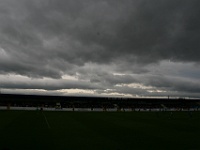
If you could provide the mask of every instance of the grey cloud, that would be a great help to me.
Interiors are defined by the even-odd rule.
[[[143,84],[150,86],[152,86],[156,88],[157,89],[168,91],[173,91],[180,92],[185,93],[183,92],[190,93],[200,93],[200,82],[198,80],[194,79],[178,77],[159,76],[158,76],[147,76],[146,79],[146,81],[143,81]]]
[[[194,0],[190,1],[156,1],[153,3],[149,1],[128,1],[124,2],[120,1],[59,1],[23,1],[21,0],[17,2],[11,1],[5,6],[4,10],[9,7],[13,8],[12,4],[18,4],[15,10],[7,9],[7,14],[0,18],[5,20],[1,25],[1,29],[5,37],[8,37],[12,42],[17,40],[16,49],[20,52],[23,46],[23,53],[30,55],[33,54],[32,59],[37,59],[37,52],[46,59],[50,57],[60,57],[67,61],[74,63],[79,62],[79,65],[89,61],[100,63],[108,63],[125,57],[138,63],[145,63],[172,58],[181,61],[198,61],[199,47],[198,41],[199,37],[199,23],[198,19],[199,13],[198,1]],[[49,54],[47,54],[48,50],[45,49],[41,37],[45,39],[58,38],[57,45],[54,49],[49,50]],[[11,41],[6,41],[8,47]],[[77,61],[74,57],[81,58]]]
[[[0,0],[0,74],[18,74],[32,78],[41,78],[48,77],[56,79],[60,79],[65,74],[77,76],[79,80],[86,80],[89,82],[84,86],[80,85],[81,88],[88,88],[88,84],[94,84],[107,89],[114,89],[116,84],[139,83],[152,86],[170,91],[176,90],[182,92],[198,93],[200,89],[192,87],[200,85],[194,79],[198,79],[199,71],[190,70],[185,68],[176,73],[174,64],[168,72],[161,68],[163,60],[171,60],[175,63],[180,62],[184,64],[190,62],[198,64],[200,60],[199,41],[200,37],[200,21],[198,18],[200,15],[200,2],[197,0],[186,1],[188,0],[157,0],[153,1],[143,0],[138,1],[134,0],[128,0],[124,1],[116,0],[103,0],[99,1],[89,0],[58,0],[20,0],[16,1],[10,0]],[[24,86],[24,88],[45,88],[47,87],[32,84],[26,85],[19,84],[19,88]],[[130,88],[124,89],[116,89],[117,92],[131,93]],[[79,87],[71,82],[70,86],[63,86],[60,82],[62,88]],[[157,76],[157,72],[152,70],[158,65],[158,72],[162,77]],[[144,90],[140,91],[139,88],[137,93],[142,93],[149,94]],[[116,72],[124,75],[122,76],[112,75]],[[179,81],[176,77],[169,78],[170,74],[172,76],[180,76]],[[88,63],[93,64],[95,68],[90,68],[93,66],[87,66]],[[184,75],[187,81],[181,80]],[[51,85],[53,89],[58,88]],[[8,87],[12,88],[10,83]],[[135,76],[128,74],[136,74]],[[156,76],[149,76],[151,74]]]
[[[6,81],[1,81],[1,88],[10,89],[33,89],[50,90],[54,90],[71,89],[87,89],[92,90],[97,89],[101,89],[103,88],[99,85],[95,84],[91,84],[85,81],[77,81],[63,80],[50,80],[46,79],[42,80],[29,80],[25,79],[21,81],[12,81],[14,80]]]

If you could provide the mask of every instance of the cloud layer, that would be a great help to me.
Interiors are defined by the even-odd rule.
[[[186,1],[188,0],[157,0],[153,2],[145,0],[128,0],[124,1],[116,0],[66,0],[20,0],[16,1],[12,0],[0,0],[0,87],[6,90],[19,89],[42,89],[47,91],[72,89],[87,90],[92,90],[94,94],[100,95],[104,94],[108,95],[113,93],[121,95],[140,96],[164,95],[191,96],[197,97],[200,92],[199,85],[200,69],[199,65],[200,57],[200,46],[199,42],[200,36],[200,2],[197,0]],[[65,80],[65,76],[71,77]]]

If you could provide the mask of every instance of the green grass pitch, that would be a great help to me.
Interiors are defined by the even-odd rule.
[[[71,150],[75,149],[82,150],[117,150],[150,149],[196,149],[200,149],[200,112],[193,112],[190,114],[187,112],[173,112],[173,115],[169,112],[73,112],[27,111],[0,111],[0,150],[14,150],[18,149],[23,150],[43,150],[41,149],[54,150],[67,149]]]

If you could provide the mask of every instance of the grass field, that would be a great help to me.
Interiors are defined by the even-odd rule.
[[[50,150],[71,149],[80,149],[106,150],[151,149],[200,149],[200,112],[193,112],[191,116],[186,112],[173,112],[172,117],[169,112],[74,112],[26,111],[0,111],[0,149],[14,150],[18,149],[25,150],[39,150],[46,149]]]

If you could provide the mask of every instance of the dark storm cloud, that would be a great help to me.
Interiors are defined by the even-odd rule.
[[[3,80],[5,81],[1,81],[1,88],[10,89],[32,89],[49,90],[54,90],[71,89],[85,89],[89,90],[93,89],[101,89],[103,88],[99,85],[95,84],[91,84],[84,81],[77,81],[71,80],[73,81],[67,80],[52,80],[48,79],[36,80],[30,80],[26,78],[27,79],[20,80],[19,78],[17,81],[12,79],[8,80],[10,81]]]
[[[200,91],[200,84],[199,80],[189,79],[188,78],[174,77],[157,76],[150,76],[146,84],[146,85],[150,85],[159,89],[161,89],[171,91],[194,93],[199,93]]]
[[[23,1],[25,0],[13,1],[1,0],[0,4],[1,10],[0,20],[1,46],[11,57],[6,66],[1,64],[1,70],[8,72],[15,72],[21,74],[28,74],[45,76],[57,77],[61,76],[62,72],[69,69],[63,65],[59,66],[54,61],[60,60],[64,63],[75,64],[79,66],[86,62],[105,63],[110,63],[120,59],[126,59],[132,63],[144,63],[155,62],[164,59],[172,59],[180,61],[195,61],[199,62],[199,32],[200,22],[198,18],[200,14],[199,7],[200,2],[196,0],[188,1],[184,0],[168,1],[161,0],[152,2],[153,1],[93,1],[89,0],[83,1],[46,0],[46,1],[39,0]],[[58,66],[59,70],[47,68],[48,63],[53,68]],[[38,67],[39,65],[45,73],[43,74]]]
[[[138,1],[134,0],[128,0],[124,1],[118,0],[49,0],[0,0],[0,74],[18,74],[32,78],[41,78],[48,77],[60,80],[62,76],[67,74],[72,76],[76,76],[78,80],[87,80],[89,84],[84,86],[75,83],[68,86],[60,83],[58,86],[49,85],[51,89],[71,88],[69,87],[88,89],[93,84],[103,87],[112,89],[119,93],[146,93],[145,90],[136,89],[132,92],[130,87],[113,88],[118,84],[139,83],[148,86],[152,86],[170,91],[175,90],[184,92],[199,92],[198,88],[194,89],[194,80],[189,84],[183,80],[169,79],[167,75],[161,78],[155,76],[150,78],[149,74],[155,74],[151,69],[164,60],[186,63],[190,62],[198,64],[200,60],[200,46],[199,42],[200,36],[200,0],[157,0],[153,1],[143,0]],[[45,86],[34,85],[31,81],[31,84],[20,83],[14,87],[31,88],[47,89]],[[196,76],[186,71],[178,74],[181,78],[185,75],[189,78],[198,78],[199,71]],[[3,86],[11,89],[11,82],[7,83]],[[160,68],[162,71],[158,71],[161,75],[167,73]],[[114,75],[115,71],[125,75]],[[172,69],[169,75],[176,69]],[[137,74],[145,74],[142,77]],[[154,78],[160,79],[156,82]],[[136,74],[135,76],[128,74]],[[97,89],[95,86],[91,88]]]

